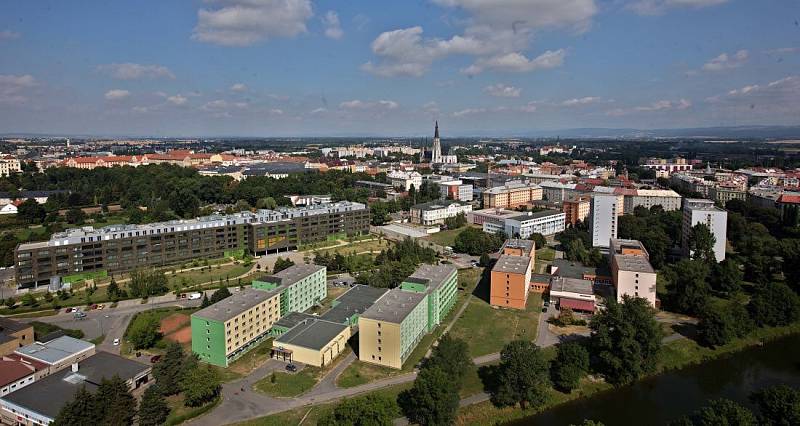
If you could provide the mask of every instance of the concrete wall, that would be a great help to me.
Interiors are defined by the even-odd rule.
[[[359,320],[359,359],[364,362],[381,365],[392,368],[401,369],[403,361],[401,358],[401,335],[400,324],[381,322],[372,319],[368,319],[361,317]]]

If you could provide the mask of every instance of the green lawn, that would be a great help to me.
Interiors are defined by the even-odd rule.
[[[65,329],[56,325],[37,321],[34,321],[30,323],[34,330],[34,336],[37,341],[48,334],[58,331],[64,331],[66,335],[79,339],[83,338],[84,334],[82,330],[69,329]]]
[[[451,331],[451,336],[460,338],[466,341],[469,347],[470,355],[474,357],[499,352],[507,342],[517,339],[533,340],[536,338],[538,319],[541,309],[541,295],[533,292],[529,297],[526,311],[508,309],[494,308],[481,298],[473,297],[464,313],[456,322]]]
[[[241,263],[237,264],[210,266],[203,269],[199,269],[177,273],[173,274],[171,271],[165,272],[169,282],[169,286],[173,287],[177,284],[183,283],[184,287],[189,287],[194,285],[210,283],[212,282],[217,283],[222,279],[222,284],[233,285],[237,284],[236,276],[237,277],[246,273],[251,269],[251,266],[246,266]]]
[[[258,391],[272,396],[281,397],[293,397],[301,395],[311,389],[317,382],[320,369],[314,367],[306,366],[296,373],[278,372],[273,373],[275,377],[275,382],[273,382],[271,374],[255,383],[254,389]]]
[[[265,340],[228,365],[227,368],[213,366],[222,377],[222,382],[228,382],[237,380],[247,375],[270,359],[272,345],[273,339],[270,338]]]
[[[430,235],[425,238],[439,245],[444,246],[448,246],[452,247],[458,234],[459,234],[469,226],[459,228],[450,230],[441,231]]]
[[[482,276],[483,268],[471,268],[459,270],[459,288],[465,289],[458,292],[458,298],[452,310],[439,326],[430,333],[424,336],[413,352],[409,356],[400,370],[367,363],[356,360],[342,372],[337,380],[337,386],[344,388],[354,387],[367,383],[407,373],[413,370],[426,354],[433,342],[442,335],[446,326],[452,321],[455,314],[475,289],[477,281]]]
[[[326,253],[332,255],[338,253],[344,255],[371,252],[377,253],[390,247],[393,243],[389,240],[376,238],[376,239],[365,241],[361,241],[348,244],[333,248],[325,248],[314,250],[312,254],[311,252],[312,258],[315,253]]]

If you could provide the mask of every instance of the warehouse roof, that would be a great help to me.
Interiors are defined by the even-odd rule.
[[[288,344],[316,350],[320,350],[326,346],[337,336],[349,327],[349,325],[318,319],[306,319],[279,337],[275,339],[273,346],[279,347]]]
[[[428,293],[419,293],[404,291],[399,288],[394,288],[388,292],[382,297],[372,306],[363,313],[360,317],[379,321],[383,321],[400,324],[409,314],[420,303],[426,299]]]
[[[551,292],[563,292],[593,295],[593,289],[592,282],[588,280],[555,276],[551,278],[550,289]]]
[[[273,324],[273,327],[279,327],[283,328],[290,329],[305,320],[315,318],[314,315],[298,312],[292,312],[280,318],[280,319]]]
[[[329,321],[339,323],[345,323],[348,319],[354,315],[363,313],[370,307],[388,291],[387,289],[372,287],[364,285],[356,285],[343,294],[334,301],[334,307],[322,314],[320,318]]]
[[[525,274],[529,267],[532,258],[525,256],[501,255],[495,264],[492,270],[493,272],[497,272],[521,274]]]
[[[243,312],[248,310],[278,294],[279,290],[266,291],[250,288],[245,288],[220,301],[197,312],[191,315],[194,316],[224,322],[233,318]]]
[[[30,358],[49,364],[55,364],[71,356],[94,348],[96,346],[89,342],[67,336],[62,336],[45,343],[38,342],[19,348],[15,352]]]

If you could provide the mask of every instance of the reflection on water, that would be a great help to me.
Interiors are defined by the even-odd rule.
[[[584,418],[600,421],[607,425],[653,425],[664,424],[703,406],[711,399],[724,397],[749,406],[748,396],[753,391],[776,384],[786,384],[800,388],[800,334],[771,342],[762,347],[752,348],[727,357],[677,371],[667,373],[621,388],[602,393],[592,397],[564,404],[540,414],[511,423],[513,425],[562,425],[579,424]]]

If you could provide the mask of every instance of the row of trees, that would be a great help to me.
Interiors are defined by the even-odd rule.
[[[507,237],[504,233],[490,234],[476,228],[470,227],[460,232],[456,237],[453,248],[456,252],[478,256],[487,253],[492,253],[498,251]]]
[[[431,248],[421,246],[415,239],[407,238],[386,250],[381,251],[375,259],[375,264],[377,268],[370,271],[364,271],[357,276],[356,283],[382,288],[394,288],[413,272],[419,264],[424,263],[434,264],[437,259],[436,251]]]
[[[752,426],[763,425],[772,426],[800,424],[800,391],[785,385],[777,385],[754,392],[750,395],[750,400],[756,408],[755,412],[733,401],[726,399],[711,400],[709,404],[690,415],[682,417],[670,423],[673,426],[699,426],[722,425]]]

